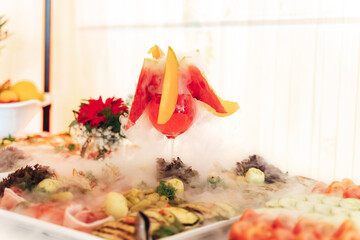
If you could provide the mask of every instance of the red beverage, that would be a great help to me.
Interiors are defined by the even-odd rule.
[[[178,97],[176,106],[174,112],[169,121],[164,124],[157,124],[158,115],[161,97],[161,94],[156,94],[153,98],[149,104],[148,109],[149,118],[153,126],[160,132],[165,135],[169,138],[174,138],[183,133],[192,125],[196,111],[196,106],[194,102],[194,98],[189,94],[179,94]]]

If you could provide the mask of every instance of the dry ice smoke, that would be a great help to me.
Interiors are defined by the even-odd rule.
[[[25,152],[17,148],[10,146],[0,150],[0,172],[7,172],[15,169],[19,167],[23,166],[26,159],[27,158]]]
[[[241,213],[242,207],[258,207],[270,198],[285,194],[289,191],[285,188],[277,194],[277,185],[253,185],[245,183],[238,185],[223,173],[233,171],[237,163],[253,154],[260,154],[250,145],[248,139],[252,136],[246,136],[244,120],[240,102],[240,110],[232,115],[224,118],[220,118],[205,110],[201,104],[197,101],[197,112],[193,125],[184,133],[175,139],[174,157],[178,157],[187,165],[198,171],[200,175],[197,181],[204,184],[197,189],[186,189],[185,198],[190,202],[230,201]],[[66,156],[62,154],[54,154],[54,150],[49,148],[29,147],[24,150],[31,155],[25,159],[27,164],[32,165],[38,164],[50,166],[63,178],[71,179],[74,167],[77,171],[90,172],[96,178],[100,180],[97,188],[83,200],[83,204],[101,205],[108,191],[122,192],[131,187],[136,187],[143,182],[152,187],[156,187],[158,183],[156,176],[156,159],[160,157],[171,162],[171,141],[153,128],[145,112],[131,128],[125,132],[127,138],[117,152],[112,153],[109,158],[99,161],[84,159],[78,156]],[[222,176],[224,187],[214,188],[207,186],[207,179],[209,175]],[[196,62],[201,72],[202,68],[198,63],[197,54],[186,60],[190,64]],[[300,189],[296,183],[290,183],[291,189]],[[164,66],[164,59],[160,59],[159,71],[162,71],[160,66]],[[271,164],[271,159],[264,158]],[[187,78],[186,73],[182,78]],[[180,69],[180,74],[184,70]]]
[[[197,102],[197,112],[192,126],[184,133],[176,138],[174,142],[174,157],[180,157],[183,162],[193,167],[202,173],[208,173],[213,166],[214,163],[218,163],[226,168],[235,166],[236,161],[240,161],[252,153],[251,149],[247,148],[242,128],[243,125],[240,111],[226,118],[221,118],[217,117],[205,110],[201,104]],[[141,164],[154,164],[157,157],[163,157],[169,161],[171,157],[171,141],[162,134],[152,127],[148,118],[145,113],[136,123],[136,124],[127,131],[126,135],[129,140],[140,147],[136,154],[134,164],[141,162]],[[141,161],[147,157],[150,161]]]

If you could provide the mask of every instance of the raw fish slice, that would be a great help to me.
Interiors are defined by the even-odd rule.
[[[15,208],[18,204],[22,202],[26,202],[27,201],[23,198],[17,195],[13,190],[9,188],[5,188],[4,193],[4,194],[1,200],[0,207],[2,209],[10,210]]]
[[[78,205],[74,205],[70,206],[65,210],[64,223],[63,225],[70,228],[81,231],[90,233],[94,228],[108,221],[112,221],[115,219],[111,216],[110,216],[97,220],[87,223],[86,222],[88,218],[86,215],[88,215],[92,213],[92,212],[87,209],[83,209],[85,208],[80,204]]]

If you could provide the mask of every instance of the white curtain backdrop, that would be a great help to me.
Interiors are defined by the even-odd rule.
[[[177,51],[191,51],[199,49],[205,59],[206,73],[212,86],[226,99],[237,101],[240,105],[246,127],[244,135],[248,137],[248,144],[265,156],[270,156],[274,164],[292,172],[324,180],[350,177],[360,183],[360,136],[360,6],[359,0],[291,0],[249,0],[231,1],[201,0],[153,1],[139,0],[135,1],[65,0],[54,2],[52,64],[52,91],[54,95],[52,126],[54,132],[63,131],[72,118],[71,110],[79,105],[80,99],[102,96],[125,97],[134,92],[144,57],[150,47],[156,44],[165,49],[170,45]]]

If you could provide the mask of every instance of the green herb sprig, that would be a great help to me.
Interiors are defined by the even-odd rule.
[[[176,189],[170,184],[166,184],[165,181],[161,181],[159,186],[156,188],[157,192],[160,196],[164,195],[164,196],[168,197],[169,200],[174,200],[175,198]]]

